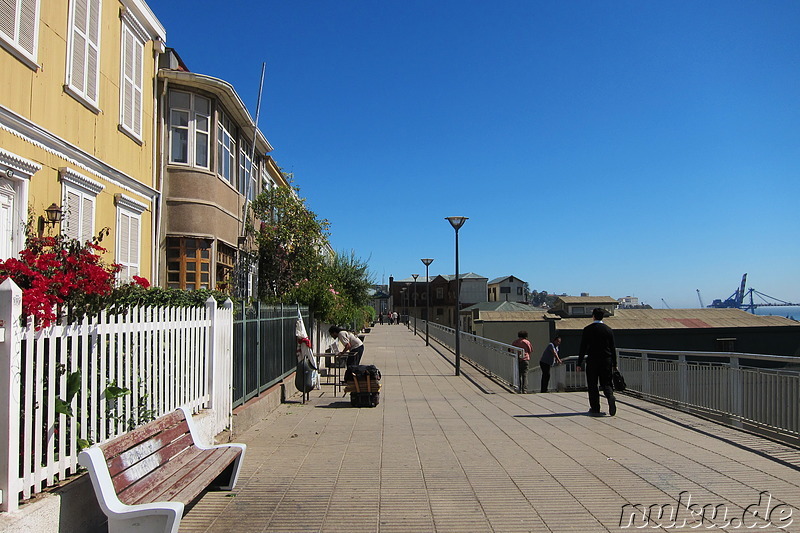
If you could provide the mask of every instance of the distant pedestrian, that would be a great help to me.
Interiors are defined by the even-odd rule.
[[[528,332],[523,330],[518,332],[518,338],[512,342],[512,346],[522,349],[522,353],[518,358],[519,375],[520,383],[519,391],[522,395],[527,393],[528,374],[530,358],[532,350],[532,344],[527,340]]]
[[[399,324],[399,316],[397,312],[395,310],[392,314],[392,319],[394,324]]]
[[[380,313],[379,314],[379,324],[382,325],[383,325],[383,318],[384,316],[382,312]]]
[[[583,329],[579,353],[579,357],[576,369],[581,372],[584,360],[586,356],[586,375],[590,408],[589,415],[594,416],[601,416],[598,383],[603,391],[608,403],[609,415],[613,417],[616,413],[616,403],[613,390],[612,375],[617,366],[617,356],[613,331],[603,322],[604,310],[600,308],[595,308],[592,313],[594,321]]]
[[[349,352],[346,362],[347,366],[355,365],[359,365],[364,352],[364,347],[363,343],[356,335],[351,332],[334,325],[329,327],[329,334],[343,344],[345,351]]]
[[[561,337],[556,335],[544,350],[540,359],[540,367],[542,372],[540,392],[545,393],[548,391],[551,367],[562,363],[558,353],[559,347],[561,343]]]

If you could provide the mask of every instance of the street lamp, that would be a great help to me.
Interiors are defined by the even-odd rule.
[[[416,285],[419,274],[412,274],[414,281],[414,293],[412,305],[413,305],[415,314],[414,319],[414,334],[416,337],[417,331],[417,316],[416,318],[417,310],[417,292]]]
[[[435,260],[431,258],[424,258],[420,260],[425,264],[426,268],[426,346],[430,345],[429,344],[429,332],[430,310],[430,290],[429,269],[429,265]]]
[[[458,243],[458,232],[469,217],[454,216],[446,217],[455,231],[455,268],[456,290],[455,325],[455,375],[460,376],[460,335],[459,328],[460,296],[459,258]]]
[[[406,289],[406,324],[408,329],[410,329],[410,309],[409,311],[411,296],[411,283],[405,283]]]

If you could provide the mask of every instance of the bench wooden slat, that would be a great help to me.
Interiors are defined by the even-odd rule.
[[[146,503],[157,500],[149,498],[148,494],[162,485],[177,471],[198,458],[204,452],[195,446],[186,450],[181,454],[152,471],[149,475],[124,489],[116,491],[121,501],[128,504]]]
[[[119,493],[141,482],[147,483],[147,479],[155,471],[162,468],[179,468],[180,463],[170,466],[169,462],[175,462],[181,454],[195,450],[200,451],[194,446],[191,435],[187,434],[183,436],[178,440],[158,450],[152,454],[133,464],[112,474],[112,480],[115,490]],[[108,468],[111,472],[111,464]]]
[[[180,479],[170,486],[159,496],[159,500],[180,501],[186,504],[192,501],[208,487],[235,459],[239,454],[238,450],[231,448],[213,450],[213,454],[206,455],[202,462],[179,473]]]
[[[147,440],[157,434],[182,424],[186,425],[185,418],[181,411],[175,411],[143,426],[135,429],[105,444],[100,446],[107,460],[112,458],[129,449],[138,445],[143,441]]]

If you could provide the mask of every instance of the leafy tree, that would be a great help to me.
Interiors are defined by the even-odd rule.
[[[305,206],[305,200],[298,195],[299,189],[292,187],[276,187],[262,193],[255,199],[252,205],[254,217],[262,221],[256,233],[259,252],[258,260],[259,274],[258,297],[263,301],[270,302],[285,301],[285,297],[297,289],[301,282],[311,282],[318,285],[323,281],[324,261],[321,251],[328,245],[329,221],[319,218]]]

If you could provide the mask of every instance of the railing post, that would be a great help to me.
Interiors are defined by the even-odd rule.
[[[642,393],[648,395],[650,394],[651,390],[650,382],[649,367],[648,354],[642,351],[641,362],[641,379]]]
[[[689,397],[688,370],[688,366],[685,354],[680,354],[678,363],[679,397],[680,402],[684,405],[687,405],[689,401]]]
[[[18,507],[19,457],[20,411],[21,346],[20,329],[18,325],[22,314],[22,291],[9,277],[0,286],[0,442],[5,443],[4,452],[0,459],[0,511],[15,511]]]
[[[742,428],[743,406],[743,392],[742,375],[739,362],[739,357],[734,356],[730,356],[729,361],[729,398],[731,413],[733,415],[732,424],[736,427]]]

